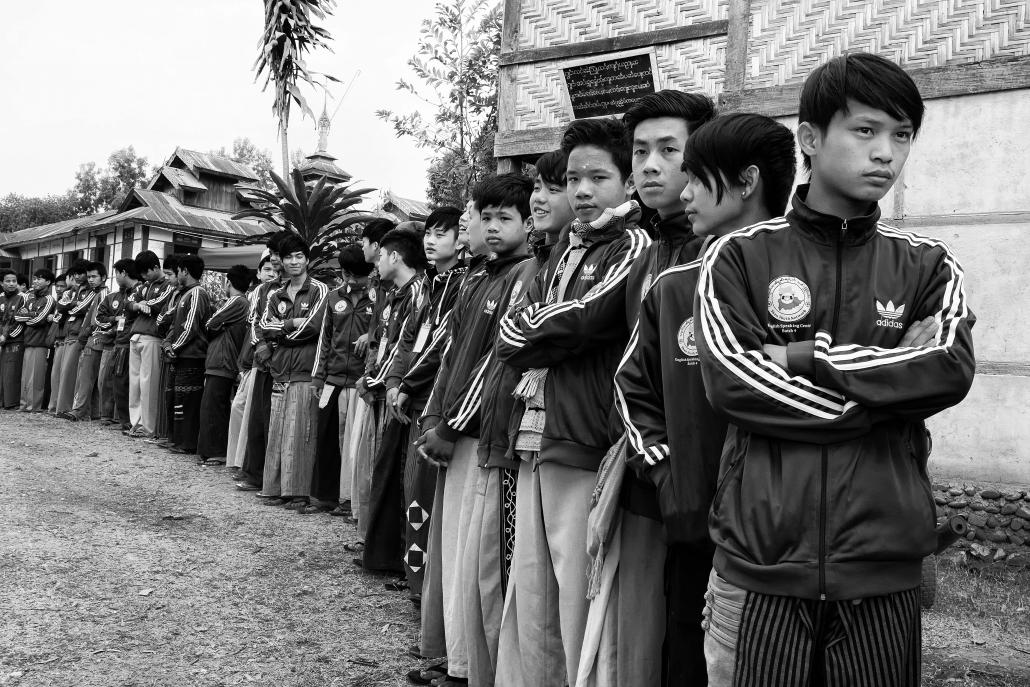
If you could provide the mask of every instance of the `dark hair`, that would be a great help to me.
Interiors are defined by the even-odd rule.
[[[396,228],[396,223],[386,218],[376,218],[367,223],[363,228],[361,234],[361,238],[365,238],[371,243],[381,243],[385,235],[392,230]]]
[[[473,190],[472,196],[476,210],[481,213],[486,207],[514,207],[519,213],[523,221],[530,217],[529,201],[533,188],[533,180],[521,174],[510,173],[488,178],[478,183]]]
[[[28,286],[29,283],[28,278],[25,274],[19,273],[16,276],[17,284]]]
[[[851,53],[833,59],[814,69],[804,82],[799,103],[799,122],[806,122],[825,132],[836,112],[848,112],[848,98],[884,112],[897,120],[910,120],[914,136],[920,129],[925,107],[917,86],[912,79],[900,66],[878,55],[867,53]],[[811,169],[810,159],[804,154],[805,169]]]
[[[453,231],[456,235],[459,230],[459,219],[463,211],[453,206],[442,206],[433,211],[426,220],[425,225],[426,230],[432,227],[438,227],[446,230]]]
[[[257,267],[257,271],[261,271],[260,270],[263,266],[263,265],[271,261],[271,254],[267,253],[262,256]],[[256,279],[256,272],[255,277]]]
[[[8,276],[15,276],[17,280],[17,273],[12,269],[6,268],[2,268],[4,269],[0,269],[0,281],[2,281]]]
[[[139,280],[139,271],[136,261],[128,258],[123,258],[114,263],[113,268],[115,272],[124,272],[130,279]]]
[[[183,254],[177,256],[177,262],[174,268],[180,271],[185,271],[195,279],[200,279],[204,271],[205,266],[203,260],[200,256],[193,254]]]
[[[359,277],[369,276],[373,268],[372,264],[365,261],[363,252],[360,247],[352,244],[344,247],[340,252],[338,260],[342,271],[345,271]]]
[[[265,244],[269,251],[273,253],[280,254],[279,245],[284,238],[290,235],[294,234],[294,232],[287,230],[281,230],[271,234],[267,239]]]
[[[163,263],[163,269],[173,272],[179,267],[181,258],[186,256],[183,254],[170,254],[165,257]]]
[[[545,153],[539,157],[535,163],[536,174],[547,183],[566,186],[567,155],[561,149]]]
[[[576,147],[590,145],[597,147],[609,153],[623,180],[627,179],[632,172],[631,155],[624,125],[618,120],[611,118],[601,118],[597,119],[577,119],[569,124],[562,137],[561,149],[568,156]]]
[[[55,277],[54,282],[55,284],[59,283],[63,283],[66,281],[67,277],[67,273],[61,273]]]
[[[289,236],[284,236],[279,243],[279,252],[280,256],[287,256],[293,253],[298,252],[303,253],[306,258],[310,258],[310,246],[300,235],[291,231]]]
[[[103,263],[99,262],[89,262],[88,265],[87,271],[96,271],[102,279],[107,277],[107,268]]]
[[[642,97],[630,106],[623,117],[622,122],[626,129],[627,137],[631,140],[639,123],[645,120],[666,117],[683,119],[686,123],[688,134],[692,134],[697,128],[715,117],[715,106],[711,98],[702,94],[666,89]]]
[[[85,275],[89,267],[89,263],[82,259],[75,259],[67,271],[68,274],[73,275],[80,274]]]
[[[33,278],[40,278],[44,279],[48,281],[52,284],[56,280],[54,273],[50,270],[46,268],[41,268],[36,270],[33,274]]]
[[[136,267],[139,275],[142,275],[154,269],[160,269],[161,265],[160,260],[154,252],[146,249],[135,256]]]
[[[238,264],[230,267],[226,274],[226,278],[235,289],[241,292],[246,292],[251,282],[251,278],[252,272],[250,268],[244,265]]]
[[[384,249],[389,252],[394,251],[398,252],[406,266],[415,269],[423,269],[428,263],[423,247],[421,234],[413,230],[397,228],[390,231],[379,242],[380,249]]]
[[[772,119],[761,115],[745,113],[738,113],[721,116],[702,126],[690,136],[686,144],[682,169],[698,178],[707,190],[712,190],[710,184],[714,182],[717,199],[720,203],[727,187],[724,178],[732,183],[738,182],[746,168],[752,164],[759,168],[763,191],[762,202],[773,217],[781,215],[785,209],[793,184],[796,168],[794,136],[788,128]]]

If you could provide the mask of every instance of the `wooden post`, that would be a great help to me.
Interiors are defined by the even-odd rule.
[[[750,27],[750,14],[751,0],[730,0],[728,11],[728,21],[724,87],[724,91],[739,91],[744,89],[747,58],[748,42]]]

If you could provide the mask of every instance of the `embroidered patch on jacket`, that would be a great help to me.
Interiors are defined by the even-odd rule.
[[[644,278],[640,294],[640,300],[643,301],[652,283],[652,274],[648,273]]]
[[[280,301],[277,307],[278,311],[280,315],[287,313],[288,306],[286,302]]]
[[[768,308],[771,315],[782,322],[795,322],[810,314],[812,302],[810,289],[801,279],[787,275],[775,278],[769,285]]]
[[[689,357],[697,357],[697,351],[694,330],[694,318],[689,316],[681,325],[678,331],[677,338],[677,342],[681,351]]]
[[[517,302],[520,295],[523,284],[522,280],[517,280],[514,285],[511,292],[511,296],[509,302],[509,306],[513,305]]]
[[[497,305],[497,300],[487,300],[486,305],[484,311],[485,314],[492,315],[496,311]]]
[[[587,265],[583,267],[580,277],[581,280],[594,280],[597,266],[595,262]]]
[[[347,301],[343,300],[339,300],[334,306],[334,311],[337,313],[344,313],[347,309]]]

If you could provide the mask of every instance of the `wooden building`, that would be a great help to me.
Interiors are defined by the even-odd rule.
[[[701,92],[716,98],[721,110],[764,113],[796,129],[800,86],[813,67],[845,52],[876,52],[908,69],[927,101],[927,113],[904,173],[881,204],[884,221],[947,241],[965,266],[967,294],[978,319],[974,332],[978,362],[976,379],[967,400],[930,420],[935,439],[931,470],[950,477],[1030,482],[1030,426],[1023,417],[1030,404],[1030,321],[1019,317],[1019,304],[1030,303],[1030,284],[1022,277],[1030,260],[1030,143],[1030,16],[1023,0],[505,0],[495,152],[504,171],[558,147],[562,130],[574,116],[622,113],[629,98],[663,87]]]
[[[111,273],[114,262],[124,257],[133,257],[142,250],[151,250],[161,258],[172,253],[197,253],[201,247],[210,248],[239,244],[245,238],[270,231],[268,227],[256,221],[232,220],[232,215],[247,207],[243,187],[258,180],[251,170],[222,156],[177,148],[146,186],[129,194],[117,209],[96,214],[0,235],[0,250],[9,256],[13,268],[27,274],[44,266],[59,274],[80,258],[104,263]]]

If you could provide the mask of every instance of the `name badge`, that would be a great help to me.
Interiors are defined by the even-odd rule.
[[[432,328],[429,323],[422,323],[413,348],[413,353],[418,354],[422,353],[430,335]]]
[[[124,331],[125,325],[125,320],[124,316],[118,316],[117,319],[116,332],[120,332]]]

